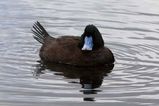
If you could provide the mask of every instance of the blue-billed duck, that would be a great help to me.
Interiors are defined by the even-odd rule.
[[[42,46],[39,53],[41,60],[46,63],[59,63],[72,65],[79,66],[97,66],[102,65],[113,64],[115,60],[114,57],[113,53],[108,48],[104,46],[104,41],[101,34],[95,25],[87,25],[82,35],[80,36],[61,36],[57,38],[55,38],[49,35],[48,33],[41,24],[37,21],[33,26],[32,31],[34,35],[33,37],[39,42],[43,45]]]

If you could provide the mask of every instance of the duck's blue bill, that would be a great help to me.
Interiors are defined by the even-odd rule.
[[[86,50],[91,51],[93,48],[93,40],[92,36],[85,36],[83,48],[82,46],[82,50]]]

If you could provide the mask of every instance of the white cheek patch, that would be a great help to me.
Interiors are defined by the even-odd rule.
[[[92,36],[88,36],[90,37],[86,36],[84,40],[84,44],[82,48],[82,50],[87,50],[91,51],[93,48],[93,40]]]

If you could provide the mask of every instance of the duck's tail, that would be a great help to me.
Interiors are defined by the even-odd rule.
[[[44,43],[44,39],[49,36],[50,36],[41,24],[37,21],[36,23],[35,21],[35,23],[32,28],[33,29],[31,29],[34,35],[33,36],[37,41],[43,44]]]

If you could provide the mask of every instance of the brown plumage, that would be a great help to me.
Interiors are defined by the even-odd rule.
[[[114,62],[114,57],[111,51],[106,47],[104,47],[104,42],[100,33],[97,28],[93,25],[90,25],[86,26],[85,30],[81,37],[73,36],[62,36],[58,38],[51,37],[39,22],[36,22],[34,25],[32,30],[34,34],[34,38],[41,43],[42,43],[42,46],[39,53],[40,57],[43,62],[61,63],[66,64],[78,66],[96,66],[108,64],[113,64]],[[85,50],[81,50],[81,49],[84,44],[84,37],[90,35],[91,35],[93,39],[93,48],[91,51]]]

